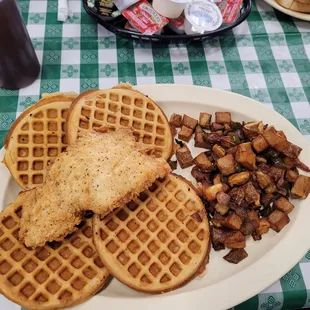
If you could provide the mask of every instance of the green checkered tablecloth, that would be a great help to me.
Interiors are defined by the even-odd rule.
[[[186,46],[140,44],[136,42],[118,38],[93,22],[82,9],[81,0],[68,0],[74,15],[65,23],[57,22],[57,0],[18,0],[20,8],[42,67],[40,78],[32,85],[19,91],[0,90],[0,145],[2,143],[7,131],[17,116],[26,108],[38,100],[41,93],[61,91],[72,91],[81,92],[93,88],[106,88],[125,81],[135,84],[172,83],[194,84],[229,90],[255,99],[284,116],[310,141],[310,63],[310,23],[293,19],[274,10],[261,0],[253,2],[253,10],[247,21],[226,35],[203,42],[199,42]],[[261,293],[235,308],[248,310],[257,309],[264,310],[291,309],[310,307],[310,250],[298,264],[278,281]],[[0,309],[6,310],[21,309],[0,295]]]

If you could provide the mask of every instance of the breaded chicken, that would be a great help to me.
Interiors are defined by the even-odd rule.
[[[41,246],[50,241],[62,240],[66,235],[71,233],[75,230],[75,226],[81,222],[84,212],[90,210],[98,214],[105,215],[114,209],[122,206],[138,196],[143,191],[149,187],[158,178],[162,178],[170,172],[170,168],[164,159],[155,158],[144,145],[136,142],[132,130],[124,127],[114,132],[105,130],[83,134],[73,145],[68,147],[66,152],[62,153],[57,157],[47,173],[46,179],[42,186],[22,193],[18,199],[22,200],[23,208],[20,233],[20,237],[27,247],[34,247]]]

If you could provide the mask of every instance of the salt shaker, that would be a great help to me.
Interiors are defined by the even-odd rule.
[[[40,66],[28,33],[17,5],[16,0],[0,0],[0,87],[13,90],[25,87],[33,83],[39,75],[40,70]]]

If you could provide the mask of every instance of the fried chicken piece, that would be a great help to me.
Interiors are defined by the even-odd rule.
[[[161,178],[168,174],[171,170],[168,164],[164,159],[158,159],[150,154],[151,150],[144,145],[136,142],[132,130],[127,128],[120,129],[113,132],[103,127],[100,131],[83,134],[74,144],[69,146],[66,152],[60,154],[48,171],[45,183],[35,189],[21,193],[18,199],[22,200],[23,208],[20,233],[20,237],[27,247],[43,246],[46,242],[60,240],[75,230],[75,226],[81,222],[84,213],[89,210],[104,216],[114,209],[120,207],[134,199],[143,191],[152,185],[157,178]]]

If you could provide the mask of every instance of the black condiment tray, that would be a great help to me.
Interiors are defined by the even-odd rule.
[[[128,39],[143,40],[159,43],[188,43],[192,41],[202,40],[221,35],[223,33],[234,28],[243,22],[247,18],[251,11],[251,0],[244,0],[243,5],[240,11],[239,17],[232,23],[228,24],[224,24],[218,29],[214,31],[201,34],[185,35],[187,34],[180,35],[175,33],[171,30],[169,28],[165,27],[162,34],[146,35],[129,30],[124,28],[127,20],[122,16],[114,18],[105,17],[101,15],[92,9],[88,7],[87,0],[83,0],[83,6],[85,10],[93,19],[104,27],[111,32],[115,33],[116,35],[128,38]]]

